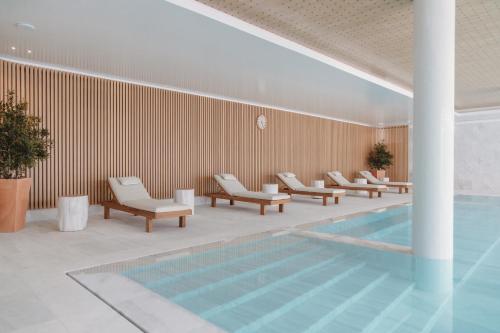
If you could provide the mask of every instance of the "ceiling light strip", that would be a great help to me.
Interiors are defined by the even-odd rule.
[[[325,119],[358,125],[368,127],[381,127],[372,124],[323,115],[284,107],[256,102],[247,100],[212,94],[166,85],[155,84],[142,81],[128,79],[121,77],[88,71],[81,70],[69,67],[54,65],[0,54],[0,60],[3,60],[20,64],[48,69],[81,75],[98,78],[121,82],[142,86],[172,91],[221,100],[277,110]],[[395,123],[393,124],[384,124],[384,127],[406,125],[406,123],[399,124]]]
[[[470,109],[470,111],[465,111],[455,112],[455,120],[457,125],[460,124],[483,123],[500,122],[500,107],[495,108],[481,109]]]
[[[499,112],[500,110],[500,105],[496,106],[480,107],[470,108],[456,109],[455,111],[456,115],[460,116],[469,114],[474,113],[483,112],[481,113],[492,112]]]
[[[413,92],[405,88],[374,75],[368,73],[353,67],[342,62],[306,47],[302,45],[282,37],[232,16],[194,0],[163,0],[165,1],[212,19],[275,44],[281,46],[321,62],[363,79],[385,88],[393,91],[408,97],[413,98]]]

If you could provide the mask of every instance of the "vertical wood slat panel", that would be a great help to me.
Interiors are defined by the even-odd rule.
[[[233,172],[250,190],[260,190],[263,182],[276,182],[275,173],[282,171],[293,171],[306,185],[315,179],[323,179],[326,172],[339,169],[349,178],[357,177],[358,171],[367,168],[366,161],[367,154],[377,139],[383,138],[395,156],[395,165],[388,170],[388,176],[395,180],[406,180],[408,172],[408,130],[406,126],[378,129],[261,107],[81,75],[0,61],[0,94],[5,95],[9,89],[16,89],[20,99],[29,102],[29,112],[43,117],[43,125],[49,128],[55,143],[50,159],[28,172],[33,178],[33,186],[30,197],[30,208],[48,208],[56,206],[58,196],[83,193],[88,194],[92,204],[108,199],[110,195],[106,186],[106,177],[135,175],[141,178],[153,197],[171,197],[176,188],[195,188],[197,196],[217,189],[211,175],[220,172]],[[267,128],[261,131],[254,122],[261,113],[269,119]]]
[[[408,126],[396,126],[392,127],[378,129],[378,133],[377,136],[380,141],[384,141],[388,147],[389,151],[394,155],[394,164],[387,169],[387,177],[395,181],[408,181],[409,176],[408,172],[409,168],[408,154],[409,136]]]

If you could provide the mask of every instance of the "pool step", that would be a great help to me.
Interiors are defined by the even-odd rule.
[[[363,328],[362,333],[371,333],[380,332],[380,329],[377,330],[376,327],[379,327],[382,323],[386,322],[386,319],[391,312],[395,309],[400,306],[402,301],[405,300],[408,295],[414,291],[414,283],[409,283],[404,289],[391,303],[387,306],[369,323]],[[386,328],[384,331],[396,330],[402,322],[399,322],[389,328]],[[407,315],[404,320],[408,319],[410,315]]]
[[[331,252],[327,252],[319,257],[316,253],[311,253],[306,257],[296,258],[292,261],[271,268],[266,271],[261,271],[246,277],[237,277],[228,284],[221,285],[216,288],[212,288],[206,289],[204,293],[181,300],[178,304],[185,307],[194,312],[201,313],[204,318],[216,315],[221,312],[229,310],[269,292],[271,292],[276,288],[300,278],[304,278],[319,273],[317,272],[333,275],[341,269],[345,269],[347,266],[346,261],[352,264],[353,257],[347,258],[343,253],[335,255]]]
[[[155,276],[141,282],[148,287],[152,288],[156,286],[169,284],[176,285],[196,276],[206,275],[208,276],[214,272],[222,272],[228,269],[226,268],[236,266],[241,267],[245,267],[249,265],[256,265],[265,264],[266,262],[278,259],[289,254],[299,253],[307,251],[313,248],[313,246],[303,241],[296,241],[296,242],[275,248],[271,247],[262,251],[255,250],[251,253],[245,253],[239,257],[230,255],[230,259],[217,264],[211,264],[201,267],[195,267],[188,271],[173,275],[168,275],[163,277],[159,276]],[[219,253],[220,260],[228,256],[226,252]],[[191,266],[192,262],[186,262],[185,266]],[[131,278],[137,281],[135,276],[126,275]]]
[[[432,326],[434,326],[435,320],[439,315],[435,312],[445,303],[445,297],[439,296],[435,296],[433,297],[428,294],[427,295],[417,290],[413,290],[400,301],[397,307],[394,307],[389,311],[374,326],[370,332],[391,331],[398,331],[400,327],[404,327],[404,331],[409,333],[413,332],[418,333],[426,332]]]
[[[305,268],[283,278],[277,279],[271,283],[265,285],[257,289],[245,293],[229,302],[222,304],[204,312],[199,315],[205,318],[213,316],[223,311],[228,310],[239,305],[249,301],[255,298],[263,295],[269,292],[279,285],[291,281],[295,279],[299,279],[305,275],[313,273],[318,270],[329,265],[341,262],[339,261],[345,256],[341,254],[329,260],[321,261],[314,265]]]
[[[346,235],[357,236],[352,234],[359,230],[368,225],[375,225],[380,222],[388,219],[401,218],[408,217],[408,213],[407,208],[402,208],[398,209],[391,210],[381,213],[372,213],[351,219],[346,223],[339,222],[339,223],[328,224],[320,226],[314,229],[314,231],[328,233],[337,233]]]
[[[388,273],[374,270],[364,265],[364,268],[354,272],[330,289],[327,288],[321,292],[314,295],[309,295],[301,304],[295,304],[291,309],[289,304],[275,311],[280,314],[274,318],[263,322],[262,318],[240,331],[245,332],[285,332],[289,333],[296,332],[360,332],[365,328],[369,329],[376,325],[376,321],[384,317],[386,313],[385,309],[390,308],[411,292],[413,288],[412,284],[405,280],[395,277]],[[255,326],[261,321],[262,326]],[[348,326],[354,321],[356,325]],[[363,316],[359,317],[360,312]]]
[[[393,333],[400,332],[405,322],[410,318],[410,314],[406,314],[408,315],[403,316],[398,320],[390,320],[386,319],[377,323],[377,325],[375,329],[374,327],[374,332],[380,332]],[[406,331],[409,333],[411,332]]]
[[[356,265],[349,264],[347,267],[338,267],[336,271],[332,275],[324,274],[328,272],[317,272],[292,283],[285,284],[274,290],[263,297],[253,300],[240,307],[226,313],[221,313],[218,317],[212,318],[216,322],[225,318],[223,317],[247,313],[246,324],[239,322],[229,326],[229,331],[239,332],[264,332],[277,323],[287,322],[297,317],[293,315],[294,311],[298,308],[305,307],[311,309],[311,302],[314,303],[319,299],[323,299],[328,301],[332,304],[341,302],[350,297],[363,285],[374,278],[380,276],[381,274],[376,273],[366,267],[366,263],[361,262]],[[359,281],[355,281],[352,276],[359,276],[363,277]],[[332,298],[327,296],[332,294]]]
[[[396,224],[387,227],[376,231],[363,237],[364,239],[375,240],[384,240],[384,238],[393,233],[400,231],[406,231],[404,230],[411,227],[411,222],[410,220],[406,220],[406,221]]]
[[[338,232],[341,234],[359,238],[364,238],[372,234],[391,227],[399,225],[406,222],[409,218],[407,214],[401,214],[395,216],[383,218],[376,222],[361,226],[356,228],[352,228],[349,232]]]
[[[189,298],[197,296],[223,286],[228,286],[248,277],[257,277],[262,274],[275,270],[278,275],[281,267],[296,267],[300,269],[300,262],[316,261],[333,257],[339,253],[332,251],[328,251],[324,248],[313,247],[308,249],[300,247],[281,250],[277,253],[265,254],[255,260],[226,266],[222,269],[201,273],[203,274],[194,274],[174,283],[170,282],[146,287],[171,299],[175,302],[179,302]],[[290,264],[295,263],[295,265]]]
[[[234,245],[223,248],[219,248],[210,250],[205,253],[200,253],[171,260],[167,260],[133,269],[124,272],[121,274],[142,284],[151,283],[158,281],[164,282],[169,281],[179,280],[191,274],[218,269],[231,264],[249,259],[255,258],[267,253],[271,253],[294,246],[298,246],[305,243],[304,241],[295,237],[280,237],[278,241],[276,238],[267,238],[251,242],[247,244]]]
[[[325,315],[308,328],[304,333],[311,333],[323,331],[328,325],[344,312],[351,306],[362,299],[366,294],[376,288],[388,278],[390,274],[386,273],[377,278],[372,282],[368,285],[363,288],[339,305],[331,310]],[[327,331],[331,332],[328,327]]]
[[[235,274],[228,274],[216,282],[208,284],[204,284],[196,288],[193,288],[186,292],[177,295],[170,299],[177,303],[187,299],[200,297],[204,293],[221,288],[225,288],[234,283],[238,284],[247,277],[255,277],[256,275],[268,273],[273,271],[273,269],[282,269],[283,266],[287,267],[294,262],[302,263],[309,257],[314,259],[319,258],[327,258],[324,254],[321,256],[322,249],[318,250],[306,251],[283,257],[278,260],[274,260],[267,264],[251,268],[242,272],[238,272]],[[328,257],[335,257],[339,254],[331,253]]]
[[[446,312],[449,304],[455,298],[460,297],[460,291],[468,280],[473,276],[476,270],[486,259],[496,246],[500,247],[500,238],[479,257],[473,266],[469,268],[460,281],[455,285],[453,298],[449,295],[434,295],[420,291],[414,290],[401,300],[397,307],[392,307],[391,311],[387,311],[387,315],[381,320],[376,325],[371,332],[389,332],[388,328],[391,324],[398,327],[404,327],[406,332],[413,332],[424,333],[445,331],[448,332],[453,330],[447,326],[453,323],[446,316]],[[479,331],[472,329],[466,332],[470,332]],[[478,294],[475,290],[472,294]],[[486,330],[483,326],[480,330]],[[453,320],[457,320],[456,316]]]
[[[319,330],[314,330],[314,332],[361,332],[365,333],[370,332],[380,332],[374,329],[381,323],[385,321],[386,316],[395,308],[399,306],[399,303],[409,295],[413,290],[413,284],[392,276],[389,276],[377,286],[373,288],[338,315],[329,323],[325,325]]]

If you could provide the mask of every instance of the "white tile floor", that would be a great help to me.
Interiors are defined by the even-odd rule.
[[[29,223],[25,229],[15,234],[0,234],[0,332],[138,332],[133,325],[74,281],[65,275],[66,272],[79,269],[211,242],[224,239],[230,239],[269,230],[278,229],[403,203],[411,201],[411,195],[387,193],[380,199],[350,196],[343,199],[340,205],[321,206],[321,200],[296,197],[292,203],[286,206],[284,214],[279,214],[276,208],[268,208],[266,217],[258,215],[258,206],[238,203],[233,208],[223,202],[216,208],[196,206],[196,215],[188,219],[188,228],[178,229],[176,220],[156,221],[153,234],[144,233],[144,219],[113,211],[111,220],[103,221],[102,214],[90,215],[88,229],[79,232],[65,233],[58,232],[56,219],[48,219]]]

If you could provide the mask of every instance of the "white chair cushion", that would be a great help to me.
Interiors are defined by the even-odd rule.
[[[359,188],[374,189],[383,190],[387,189],[386,185],[370,184],[363,184],[349,183],[351,184],[341,185],[342,186],[348,187]]]
[[[297,176],[293,173],[289,172],[284,172],[283,175],[284,177],[291,178],[291,177],[295,178]]]
[[[344,189],[324,188],[306,187],[302,187],[304,188],[300,188],[300,191],[315,193],[324,193],[329,194],[331,193],[336,194],[340,194],[344,193],[345,195],[346,191]]]
[[[410,182],[383,182],[384,185],[402,186],[411,186],[414,185]]]
[[[374,177],[372,173],[368,171],[360,171],[360,174],[367,179],[369,183],[379,185],[406,186],[412,186],[412,182],[387,182],[381,181]]]
[[[261,199],[266,200],[277,200],[290,199],[290,195],[280,193],[276,194],[265,193],[261,192],[246,191],[244,192],[238,192],[233,195],[247,198]]]
[[[137,209],[156,213],[169,212],[180,211],[184,210],[191,209],[189,206],[181,204],[173,203],[169,200],[149,199],[140,199],[138,200],[127,201],[123,203],[126,206]]]
[[[237,178],[232,174],[224,174],[224,173],[219,175],[225,180],[237,180]]]
[[[124,186],[135,185],[141,184],[141,180],[137,177],[121,177],[117,178],[120,184]]]
[[[328,174],[338,185],[345,186],[352,185],[352,183],[345,178],[339,171],[331,171],[333,172],[328,172]]]
[[[138,184],[132,185],[121,185],[117,178],[110,177],[108,180],[113,193],[117,201],[121,204],[128,201],[138,200],[145,199],[150,199],[150,196],[144,187],[140,179]]]
[[[285,173],[278,173],[277,175],[284,184],[288,187],[293,190],[297,190],[301,189],[305,187],[295,176],[293,173],[283,172]],[[294,176],[285,176],[285,174],[292,175]]]
[[[234,193],[241,192],[246,192],[247,190],[237,179],[231,180],[226,180],[220,175],[214,175],[214,177],[217,182],[227,194],[232,195],[234,195]]]
[[[383,182],[378,179],[375,177],[374,177],[372,173],[368,171],[360,171],[361,176],[362,176],[367,179],[369,183],[376,184],[383,184]]]
[[[337,184],[343,187],[350,188],[361,188],[372,189],[385,190],[388,188],[384,185],[370,184],[362,184],[352,183],[348,182],[345,178],[341,176],[339,178],[338,174],[340,173],[335,174],[332,172],[328,172],[328,176],[334,180]]]

